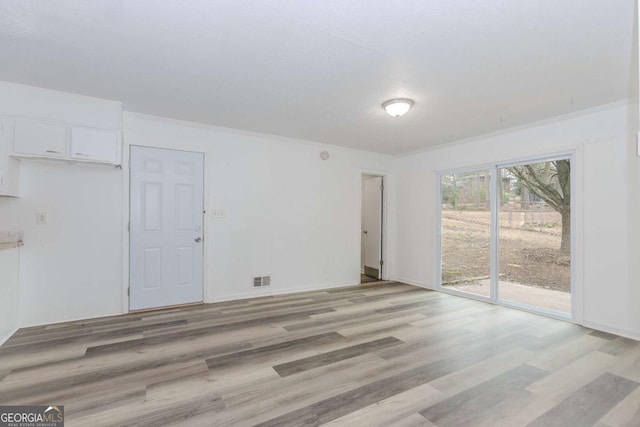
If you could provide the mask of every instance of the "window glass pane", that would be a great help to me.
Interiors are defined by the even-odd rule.
[[[443,176],[441,182],[441,224],[442,238],[441,242],[442,284],[445,287],[486,297],[490,297],[491,205],[491,174],[490,170],[479,170],[479,171],[451,174]]]

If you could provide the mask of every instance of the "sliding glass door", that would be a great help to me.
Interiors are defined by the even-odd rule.
[[[500,303],[563,316],[571,316],[572,204],[571,156],[506,164],[498,164],[487,168],[440,174],[440,181],[440,285],[441,289],[487,299]]]

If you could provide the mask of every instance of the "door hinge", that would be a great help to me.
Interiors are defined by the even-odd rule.
[[[130,286],[127,290],[127,295],[130,296]]]
[[[380,186],[380,190],[383,191],[384,191],[384,186],[383,182]]]
[[[130,231],[130,222],[128,222],[128,231]]]
[[[383,266],[384,265],[384,261],[382,260],[380,260],[380,266]]]

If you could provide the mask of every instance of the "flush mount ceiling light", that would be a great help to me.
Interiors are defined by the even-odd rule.
[[[394,117],[398,117],[402,116],[408,112],[410,108],[414,105],[414,101],[410,99],[406,98],[397,98],[386,101],[382,104],[382,108],[390,115]]]

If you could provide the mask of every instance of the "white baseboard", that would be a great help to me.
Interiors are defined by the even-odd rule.
[[[16,328],[15,328],[9,332],[9,333],[2,337],[0,337],[0,346],[4,344],[12,335],[16,333],[18,329]]]
[[[229,295],[218,298],[209,298],[203,303],[210,303],[230,301],[263,297],[268,296],[282,295],[301,292],[315,291],[319,291],[336,288],[355,286],[359,284],[350,281],[331,284],[285,289],[256,289],[255,292],[247,292]],[[51,323],[39,323],[24,325],[25,328],[37,326],[52,325],[59,323],[96,319],[121,315],[128,314],[128,312],[122,313],[115,313],[83,318],[74,318],[58,320]],[[12,333],[0,340],[0,345],[18,330],[16,328]]]
[[[18,329],[35,327],[40,326],[45,326],[54,325],[62,323],[75,322],[87,320],[99,319],[104,318],[118,316],[126,314],[129,314],[129,312],[117,312],[109,314],[103,314],[95,316],[85,317],[77,317],[64,319],[60,319],[52,322],[40,322],[21,325]]]
[[[596,322],[584,321],[582,326],[593,329],[609,333],[631,339],[635,340],[640,341],[640,332],[624,329],[602,324]]]
[[[316,291],[353,286],[356,286],[360,283],[346,282],[341,282],[332,284],[315,286],[301,287],[286,289],[257,289],[253,292],[246,292],[223,296],[221,297],[209,297],[205,303],[209,303],[224,302],[238,300],[257,298],[268,296],[284,295],[288,294],[304,292]]]
[[[400,276],[393,276],[388,280],[400,282],[430,290],[436,290],[435,286],[431,285],[433,284],[428,284],[418,280]]]

